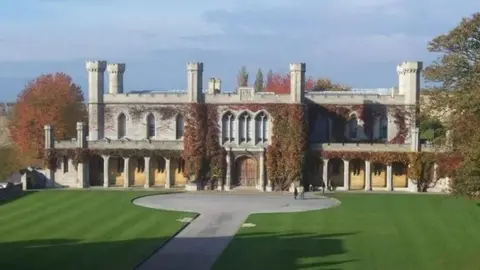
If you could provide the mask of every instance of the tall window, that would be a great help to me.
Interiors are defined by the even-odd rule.
[[[255,121],[255,133],[256,143],[264,143],[268,141],[268,118],[267,116],[263,111],[256,116]]]
[[[222,120],[222,142],[225,143],[230,142],[234,142],[235,138],[234,137],[234,117],[232,113],[228,112],[223,115]]]
[[[184,119],[182,115],[180,114],[178,114],[176,118],[176,139],[182,139],[184,135]]]
[[[388,121],[386,116],[382,116],[379,121],[379,128],[380,126],[379,134],[379,138],[383,140],[386,140],[388,136]]]
[[[349,119],[349,124],[348,124],[350,136],[348,136],[352,139],[356,139],[357,137],[357,127],[358,129],[357,123],[357,119],[355,115],[354,114],[350,120]]]
[[[252,118],[248,113],[244,113],[239,116],[239,133],[240,143],[244,143],[251,142],[251,123]]]
[[[124,138],[126,135],[126,118],[125,114],[122,113],[118,116],[117,125],[118,139]]]
[[[155,122],[155,118],[153,114],[149,114],[147,117],[147,138],[151,138],[155,137],[156,133]]]
[[[68,167],[68,157],[63,157],[63,173],[67,173],[69,168]]]

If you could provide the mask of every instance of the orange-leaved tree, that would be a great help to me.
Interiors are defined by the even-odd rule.
[[[279,94],[286,94],[290,93],[290,75],[288,74],[283,75],[278,73],[272,73],[270,72],[267,77],[265,84],[264,91],[269,92],[273,92]],[[352,89],[348,86],[334,83],[329,79],[320,79],[316,80],[308,76],[305,81],[305,89],[308,91],[347,91]]]
[[[16,104],[13,109],[12,119],[9,127],[12,139],[21,155],[27,159],[31,158],[35,159],[41,157],[43,153],[45,137],[44,130],[44,125],[51,125],[53,129],[54,139],[68,139],[76,136],[76,122],[86,120],[86,108],[84,102],[83,94],[80,87],[72,82],[72,78],[63,73],[42,75],[29,82],[23,90],[19,93]]]

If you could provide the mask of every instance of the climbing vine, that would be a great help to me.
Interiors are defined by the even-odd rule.
[[[209,171],[209,172],[206,178],[208,182],[207,186],[214,189],[218,183],[218,180],[224,178],[226,174],[226,153],[225,149],[221,145],[219,140],[220,128],[218,121],[218,106],[209,104],[211,105],[206,105],[206,121],[205,126],[207,127],[206,134],[205,142],[206,150],[206,155]]]
[[[169,119],[173,117],[178,114],[183,112],[182,108],[183,107],[179,105],[171,106],[150,106],[138,104],[139,105],[129,105],[129,108],[128,108],[130,116],[135,119],[139,119],[144,115],[147,113],[156,113],[161,116],[161,120],[164,120]]]
[[[203,183],[207,165],[206,158],[206,147],[205,142],[207,125],[206,120],[206,104],[193,103],[188,105],[185,111],[184,146],[183,155],[185,162],[185,166],[184,175],[187,177],[188,181],[195,181],[198,183]]]

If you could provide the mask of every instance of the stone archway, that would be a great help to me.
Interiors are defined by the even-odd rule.
[[[372,188],[383,188],[387,187],[386,166],[385,164],[374,162],[376,163],[372,163],[371,168],[371,176]]]
[[[104,173],[103,171],[104,167],[103,164],[103,158],[97,155],[94,155],[89,158],[88,168],[89,174],[89,185],[92,186],[103,186],[104,176],[103,178]]]
[[[361,190],[365,188],[365,161],[360,159],[354,159],[349,162],[349,169],[350,185],[349,189],[354,190]]]
[[[335,159],[330,159],[328,162],[328,178],[329,184],[333,187],[343,187],[345,179],[344,178],[344,162],[342,159],[334,158]]]
[[[408,187],[408,179],[407,175],[408,167],[405,163],[398,162],[394,162],[393,164],[392,162],[392,176],[393,188],[404,188]]]
[[[307,173],[308,181],[307,186],[311,185],[314,187],[319,187],[323,186],[323,180],[324,182],[323,175],[323,166],[324,168],[323,160],[318,157],[312,157],[312,160],[310,161],[309,168]]]
[[[255,187],[258,179],[258,165],[256,160],[250,157],[243,156],[238,159],[235,164],[236,171],[236,175],[235,179],[234,186],[238,186]]]

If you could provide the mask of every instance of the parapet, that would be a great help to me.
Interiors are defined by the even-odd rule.
[[[423,62],[411,61],[406,61],[397,66],[397,72],[398,74],[415,73],[423,69]]]
[[[306,70],[306,64],[304,63],[290,63],[290,71],[292,71],[305,72]]]
[[[187,70],[190,71],[203,71],[203,63],[201,62],[191,62],[187,64]]]
[[[107,65],[107,69],[110,74],[115,74],[124,73],[126,68],[126,65],[123,63],[112,63]]]
[[[107,62],[102,60],[88,60],[90,61],[86,61],[86,67],[87,71],[92,72],[103,72],[106,70]]]

